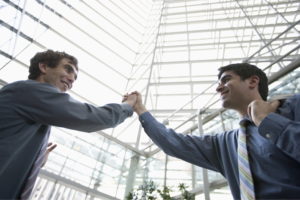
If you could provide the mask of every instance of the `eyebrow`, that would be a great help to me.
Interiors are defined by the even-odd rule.
[[[226,75],[225,75],[222,77],[221,78],[219,81],[220,82],[224,82],[225,79],[230,78],[233,76],[229,74],[228,74]]]

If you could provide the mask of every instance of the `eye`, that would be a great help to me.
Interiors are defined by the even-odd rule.
[[[74,71],[72,67],[70,66],[65,66],[65,68],[68,73],[72,73]]]
[[[77,75],[76,72],[75,72],[73,67],[69,65],[65,65],[65,69],[68,74],[74,74],[75,78],[75,81],[77,79]]]
[[[227,78],[224,78],[222,82],[225,83],[227,83],[230,79],[230,77],[225,77]]]
[[[220,81],[224,84],[227,83],[230,79],[231,81],[231,76],[224,76],[222,80]]]

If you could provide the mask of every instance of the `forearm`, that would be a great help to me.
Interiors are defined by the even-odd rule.
[[[124,121],[125,119],[133,114],[133,107],[126,103],[120,104],[109,104],[99,107],[94,106],[90,104],[80,102],[72,98],[67,94],[57,92],[49,88],[45,91],[32,92],[33,94],[28,98],[24,98],[17,101],[15,109],[25,118],[29,120],[44,124],[57,126],[81,131],[90,132],[114,127]]]
[[[207,138],[212,136],[199,137],[183,134],[177,133],[172,129],[168,128],[163,124],[157,121],[148,111],[140,115],[140,121],[146,133],[156,145],[160,148],[167,154],[181,159],[193,164],[204,167],[209,169],[216,170],[216,167],[211,164],[216,162],[217,158],[213,143],[213,138]]]
[[[66,128],[74,129],[87,132],[91,132],[101,130],[108,128],[112,128],[123,122],[126,118],[132,116],[133,110],[131,106],[125,103],[121,104],[107,104],[103,106],[99,107],[95,107],[91,105],[87,105],[87,109],[84,109],[81,114],[76,112],[69,112],[67,117],[68,117],[69,122],[65,121],[61,126],[67,126]]]
[[[134,109],[134,110],[137,114],[139,116],[144,113],[148,111],[144,105],[137,105]]]

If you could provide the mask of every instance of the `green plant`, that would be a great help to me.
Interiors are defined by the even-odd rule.
[[[173,200],[175,199],[171,197],[170,192],[172,192],[172,191],[168,186],[164,186],[162,190],[158,188],[158,187],[151,179],[150,181],[146,181],[136,189],[131,192],[126,196],[126,200],[154,200],[158,199],[167,200]],[[188,185],[187,187],[184,183],[180,183],[178,187],[181,194],[180,200],[195,200],[195,195],[187,191]]]
[[[157,191],[162,198],[164,200],[171,200],[172,199],[170,195],[171,189],[166,186],[164,186],[162,191],[159,189],[157,189]]]
[[[129,193],[126,197],[126,200],[153,200],[157,199],[156,194],[157,186],[151,179],[150,181],[146,181],[135,190],[134,191]]]
[[[195,200],[195,194],[191,194],[191,193],[187,191],[188,185],[187,187],[184,183],[180,183],[182,184],[178,184],[180,185],[178,186],[182,196],[184,200]]]

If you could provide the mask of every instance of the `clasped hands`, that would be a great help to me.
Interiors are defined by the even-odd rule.
[[[125,94],[123,97],[122,102],[125,103],[126,103],[132,106],[134,111],[139,115],[147,111],[147,110],[143,103],[142,102],[142,96],[139,92],[135,91],[129,94]]]

